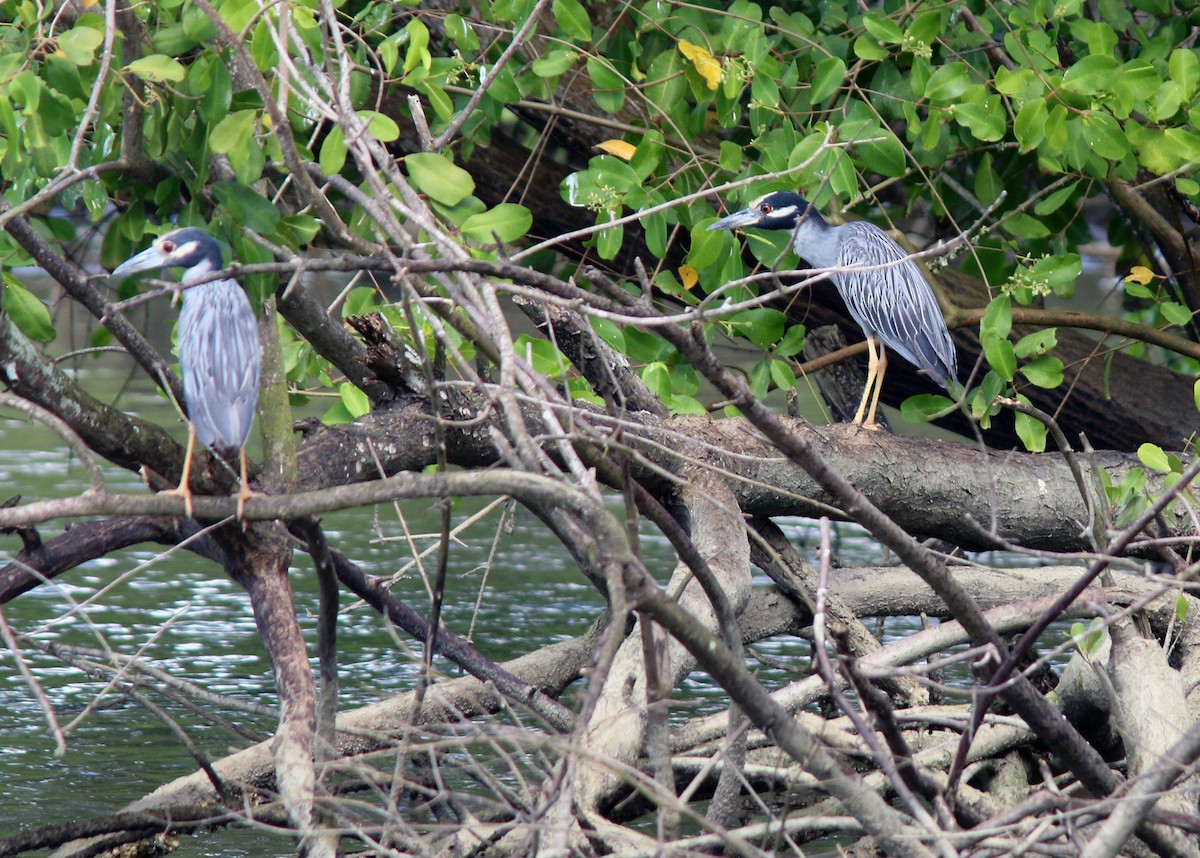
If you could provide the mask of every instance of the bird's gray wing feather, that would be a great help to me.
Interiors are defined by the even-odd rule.
[[[957,375],[956,354],[945,322],[931,288],[918,268],[885,232],[869,222],[855,221],[840,228],[839,268],[846,269],[831,276],[851,314],[864,330],[926,372],[941,385]]]
[[[238,449],[244,445],[254,416],[259,389],[261,357],[256,320],[246,295],[234,281],[223,280],[201,285],[186,291],[178,329],[178,346],[189,417],[201,442],[209,446]]]

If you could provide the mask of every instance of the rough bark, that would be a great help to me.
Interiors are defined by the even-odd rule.
[[[647,686],[641,636],[636,630],[628,635],[617,655],[587,729],[581,739],[585,755],[579,769],[576,791],[584,809],[598,809],[624,782],[620,769],[633,763],[642,749],[646,726]],[[722,479],[705,472],[694,474],[683,490],[683,501],[689,513],[691,540],[711,568],[735,611],[740,611],[750,595],[749,544],[733,495]],[[690,568],[681,562],[672,574],[669,590],[681,590],[678,603],[701,625],[716,634],[718,627],[715,614],[699,582],[693,578]],[[666,658],[671,672],[669,683],[673,687],[692,670],[695,660],[676,640],[671,640]]]
[[[1065,551],[1090,549],[1091,545],[1083,532],[1090,517],[1072,475],[1060,453],[1030,454],[979,449],[955,443],[857,431],[851,426],[813,427],[801,420],[788,420],[791,429],[810,439],[830,464],[905,529],[973,549],[994,548],[1007,539],[1029,548]],[[707,462],[739,475],[734,487],[740,507],[748,514],[817,516],[830,513],[833,497],[740,419],[680,416],[638,426],[622,423],[624,441],[634,443],[652,467],[644,470],[633,464],[637,479],[669,495],[674,486],[664,475],[681,473],[691,462],[678,451],[682,445],[699,452]],[[435,461],[434,428],[422,405],[412,401],[381,409],[346,427],[318,427],[300,446],[301,490],[376,478],[378,471],[363,461],[367,451],[374,449],[386,474],[426,467]],[[493,463],[498,455],[489,435],[476,422],[448,435],[451,461],[465,467]],[[1118,482],[1130,468],[1142,466],[1136,456],[1101,452],[1093,460]],[[534,435],[544,431],[539,414],[530,409],[524,419]],[[1186,533],[1191,526],[1181,513],[1171,522]],[[590,419],[605,428],[607,419],[598,413]]]
[[[1108,669],[1112,682],[1112,711],[1125,748],[1129,779],[1134,780],[1155,768],[1183,736],[1194,719],[1188,708],[1180,673],[1168,665],[1166,655],[1157,641],[1140,636],[1131,619],[1124,618],[1109,626],[1112,648]],[[1196,811],[1195,781],[1189,778],[1158,802],[1160,807],[1182,813],[1192,813]]]

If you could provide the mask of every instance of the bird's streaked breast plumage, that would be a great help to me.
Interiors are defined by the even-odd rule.
[[[181,370],[189,416],[200,441],[206,445],[237,449],[245,444],[254,415],[259,387],[261,365],[256,319],[245,292],[233,280],[218,280],[185,289],[179,321],[178,340],[191,344],[189,349],[180,351]]]
[[[794,251],[816,270],[825,271],[843,298],[853,319],[870,335],[892,349],[944,386],[957,375],[956,353],[935,296],[920,269],[888,234],[870,222],[858,221],[832,227],[806,199],[791,191],[775,191],[756,198],[747,208],[728,215],[712,224],[707,229],[730,229],[753,228],[792,231]]]
[[[919,268],[897,244],[880,228],[866,221],[855,221],[836,228],[839,244],[835,272],[831,276],[854,319],[868,334],[872,334],[944,386],[947,379],[957,376],[956,353],[935,297]]]

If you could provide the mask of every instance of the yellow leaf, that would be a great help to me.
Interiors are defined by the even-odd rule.
[[[695,268],[687,264],[683,264],[678,269],[678,273],[682,284],[686,290],[690,290],[698,283],[698,273]]]
[[[710,90],[716,90],[720,83],[722,76],[721,63],[705,48],[681,39],[678,43],[679,50],[685,57],[692,62]]]
[[[596,145],[597,149],[626,161],[630,161],[633,157],[636,151],[636,147],[628,142],[611,138]]]
[[[82,4],[85,9],[90,8],[98,4],[99,0],[83,0]]]
[[[1132,282],[1143,286],[1148,284],[1154,280],[1156,275],[1148,268],[1144,266],[1133,266],[1125,279],[1126,282]]]

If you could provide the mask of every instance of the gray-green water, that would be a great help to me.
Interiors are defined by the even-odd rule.
[[[114,554],[67,573],[2,607],[11,629],[38,642],[101,648],[141,657],[177,677],[238,700],[274,706],[273,681],[245,594],[214,565],[189,553],[145,545]],[[113,693],[70,734],[66,756],[57,759],[45,716],[10,652],[0,650],[0,837],[28,827],[71,822],[116,810],[165,782],[195,770],[195,763],[167,728],[136,703]],[[501,660],[585,631],[603,603],[552,536],[527,512],[499,504],[461,531],[453,545],[444,617],[451,628],[472,638],[485,655]],[[404,534],[411,534],[418,551],[432,545],[439,514],[423,503],[348,511],[326,518],[328,539],[375,576],[407,571],[394,591],[424,614],[429,610],[426,584],[411,560],[415,551]],[[393,633],[367,608],[344,612],[338,628],[343,711],[412,688],[420,647]],[[55,435],[21,417],[0,416],[0,500],[20,493],[25,499],[76,494],[86,487],[84,472]],[[120,357],[76,361],[79,380],[95,394],[183,434],[183,427],[166,401],[138,382],[124,390],[129,370]],[[63,725],[72,721],[101,695],[107,682],[41,652],[30,643],[21,654]],[[289,854],[290,843],[241,830],[185,839],[179,856]],[[246,742],[200,719],[157,693],[152,682],[146,694],[170,713],[206,753],[215,758]],[[294,557],[292,580],[302,624],[311,644],[316,607],[315,586],[306,556]],[[674,558],[664,540],[648,535],[642,548],[660,581],[669,576]],[[114,491],[146,491],[135,476],[111,467],[106,472]],[[688,692],[719,707],[721,699],[702,679],[688,682]],[[274,719],[224,713],[267,736]],[[455,507],[456,527],[485,508],[482,501]],[[22,547],[16,536],[0,536],[0,556],[7,560]],[[778,643],[775,654],[803,656],[802,642]],[[41,530],[47,541],[62,531],[59,524]]]
[[[138,655],[169,674],[237,700],[274,706],[273,682],[245,594],[214,565],[189,553],[145,544],[90,563],[3,606],[4,617],[15,632],[41,643],[110,648],[123,655]],[[31,827],[70,822],[113,811],[197,766],[174,735],[143,707],[112,693],[69,736],[67,753],[60,760],[37,699],[6,648],[0,647],[0,837]],[[499,504],[458,534],[451,552],[444,620],[491,658],[502,660],[585,631],[603,603],[554,538],[528,513]],[[440,518],[425,502],[342,512],[324,520],[329,541],[374,575],[404,574],[394,591],[423,614],[428,612],[427,586],[411,558],[432,545]],[[340,708],[344,711],[413,687],[420,646],[389,630],[368,608],[344,611],[339,624]],[[27,499],[74,495],[86,488],[85,475],[59,438],[44,428],[0,411],[0,501],[19,493]],[[69,358],[67,365],[90,393],[171,429],[181,441],[186,430],[173,409],[120,354]],[[70,723],[103,693],[108,678],[91,676],[28,645],[22,655],[61,723]],[[227,831],[183,840],[180,857],[290,854],[290,842],[244,831]],[[212,759],[247,743],[161,696],[151,683],[146,694],[168,711]],[[316,611],[315,585],[306,556],[295,555],[292,573],[297,609],[311,645]],[[879,562],[880,549],[853,526],[838,526],[838,554],[846,565]],[[167,354],[173,313],[162,300],[138,310],[135,322]],[[701,675],[686,681],[687,710],[722,708],[725,697]],[[661,582],[669,575],[675,559],[664,539],[646,533],[642,546],[647,562]],[[803,641],[779,639],[759,646],[767,655],[802,665],[808,661]],[[60,355],[86,344],[87,320],[59,324],[67,332],[52,350]],[[146,491],[134,474],[108,467],[106,474],[114,491]],[[266,737],[273,728],[273,717],[222,712]],[[816,546],[815,526],[799,521],[788,528],[803,547]],[[455,527],[484,510],[485,502],[472,501],[454,507]],[[0,536],[0,558],[6,560],[22,546],[17,536]],[[62,531],[61,523],[40,532],[48,540]],[[309,414],[320,415],[325,404],[314,403]]]

